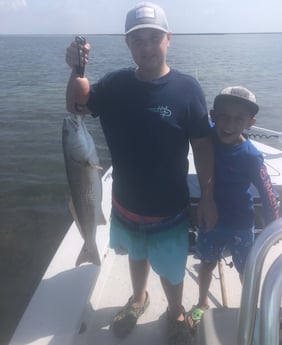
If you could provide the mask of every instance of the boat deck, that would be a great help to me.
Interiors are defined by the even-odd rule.
[[[125,339],[119,339],[114,336],[110,328],[113,317],[117,312],[127,301],[132,292],[129,276],[127,256],[117,255],[105,246],[103,263],[99,274],[99,270],[94,264],[85,264],[79,267],[74,267],[75,259],[74,253],[79,252],[82,241],[74,223],[66,236],[34,295],[12,340],[10,345],[85,345],[94,344],[113,345],[120,344],[129,345],[133,344],[162,345],[166,344],[166,311],[167,303],[158,276],[151,270],[148,283],[148,291],[150,295],[151,303],[145,314],[140,318],[134,331]],[[184,285],[183,304],[188,311],[197,301],[198,295],[197,272],[199,265],[199,260],[192,254],[188,256]],[[230,268],[223,263],[223,269],[227,294],[227,304],[229,308],[238,308],[240,304],[241,292],[241,285],[235,268]],[[215,269],[209,295],[210,308],[224,308],[223,303],[218,269]],[[269,266],[282,252],[282,240],[271,249],[266,258],[263,273],[263,278]],[[98,238],[101,248],[107,235],[107,227],[101,226],[98,231]],[[197,341],[197,336],[195,336],[191,345],[204,345]],[[228,264],[231,259],[227,256],[226,260]],[[60,255],[64,252],[64,258]]]
[[[158,277],[155,273],[151,271],[148,283],[148,291],[150,295],[151,302],[150,306],[146,312],[140,319],[134,331],[126,338],[122,340],[115,337],[111,331],[110,326],[112,319],[117,312],[127,301],[132,292],[129,277],[128,265],[126,256],[117,256],[110,250],[89,303],[86,308],[83,317],[83,328],[80,334],[79,333],[72,344],[100,344],[111,345],[118,344],[129,345],[133,344],[140,345],[157,345],[166,344],[166,311],[167,303]],[[199,260],[192,255],[188,256],[185,279],[183,304],[188,311],[197,301],[198,295],[197,271],[199,266]],[[223,263],[223,267],[227,294],[227,299],[228,307],[239,307],[241,295],[241,286],[238,275],[235,268],[231,268]],[[209,296],[210,308],[222,308],[223,304],[218,269],[215,269],[210,291]],[[282,252],[282,242],[273,247],[267,258],[265,268]],[[194,340],[194,345],[199,345],[196,336]],[[230,258],[226,257],[227,262],[230,262]]]
[[[114,345],[118,344],[129,345],[135,344],[160,345],[166,344],[166,300],[159,279],[152,270],[148,282],[148,291],[150,295],[151,303],[146,313],[142,316],[133,332],[126,339],[117,339],[112,333],[110,327],[113,317],[121,307],[125,304],[132,293],[128,267],[127,256],[118,256],[108,248],[108,225],[98,227],[97,236],[97,243],[102,259],[102,264],[101,268],[91,264],[85,264],[79,267],[75,267],[75,262],[83,243],[82,239],[75,225],[72,225],[47,269],[21,320],[9,345],[82,345],[95,344]],[[184,287],[183,305],[187,311],[197,302],[198,296],[197,272],[199,265],[199,260],[191,253],[187,259]],[[230,268],[222,262],[227,294],[227,304],[231,309],[240,307],[241,291],[241,284],[235,268]],[[267,166],[273,182],[277,187],[281,197],[282,177],[280,173],[282,164],[282,152],[262,144],[258,144],[265,157]],[[210,308],[222,308],[223,302],[218,269],[215,269],[209,296]],[[103,207],[106,219],[110,219],[111,191],[111,169],[103,177]],[[196,203],[198,190],[192,154],[190,152],[189,183],[192,195],[192,201]],[[271,252],[266,257],[263,276],[270,265],[282,252],[282,241],[271,248]],[[197,335],[193,340],[193,345],[205,345],[197,341]],[[230,257],[226,257],[227,264],[231,261]]]

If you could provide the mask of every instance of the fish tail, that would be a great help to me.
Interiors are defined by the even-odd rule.
[[[75,264],[77,268],[80,264],[87,263],[92,263],[98,266],[102,265],[101,264],[101,262],[97,247],[95,246],[94,250],[90,252],[87,249],[85,243],[84,244],[78,256]]]

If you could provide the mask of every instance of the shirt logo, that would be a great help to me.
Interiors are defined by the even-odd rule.
[[[159,106],[155,108],[149,108],[150,111],[156,113],[158,113],[161,117],[162,115],[162,118],[166,117],[170,117],[172,115],[171,110],[167,107],[169,106]]]

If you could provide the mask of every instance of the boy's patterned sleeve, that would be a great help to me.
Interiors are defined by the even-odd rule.
[[[253,176],[254,178],[252,182],[256,187],[259,193],[263,207],[263,213],[265,224],[266,225],[279,217],[279,205],[277,201],[277,194],[274,189],[269,175],[263,161],[263,158],[257,160],[256,164],[253,165],[256,171],[253,171]]]

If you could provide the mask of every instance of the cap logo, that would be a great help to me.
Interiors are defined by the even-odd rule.
[[[146,18],[150,18],[154,19],[155,17],[155,12],[154,8],[148,7],[141,7],[137,9],[136,10],[136,19]]]
[[[148,2],[142,2],[138,5],[137,5],[131,10],[127,13],[125,25],[125,35],[133,31],[145,28],[149,28],[157,30],[160,30],[164,32],[168,32],[168,25],[167,21],[166,16],[162,8],[152,3]]]
[[[249,92],[248,92],[245,90],[241,88],[232,88],[230,94],[236,96],[242,97],[248,99],[249,97]]]

